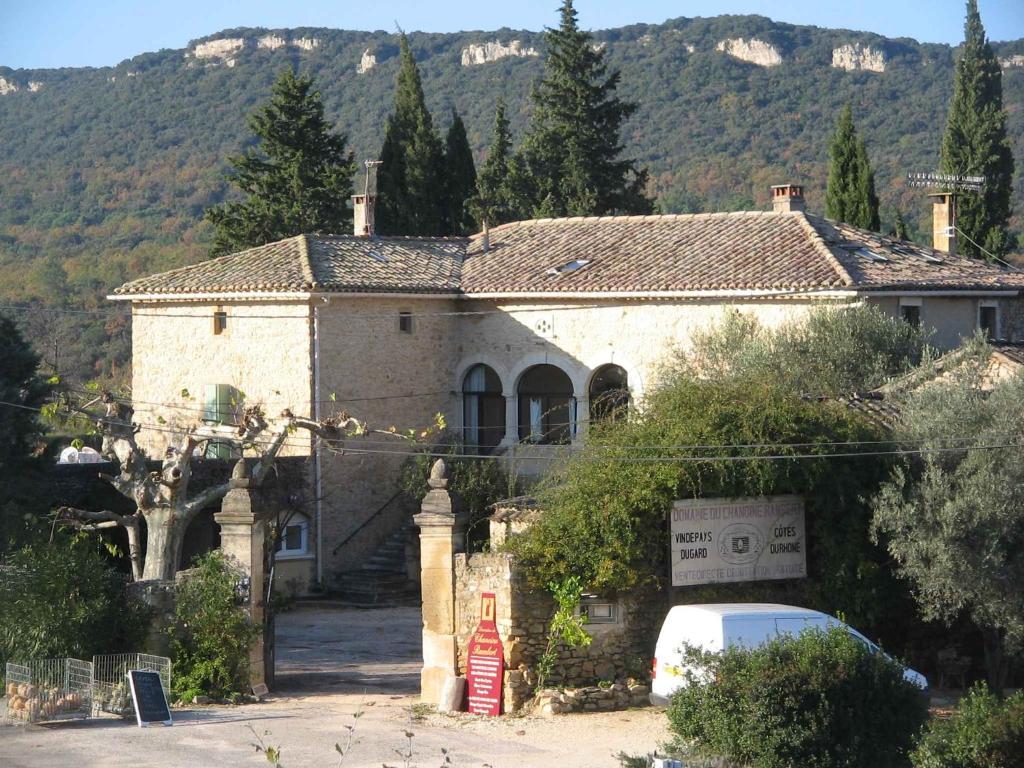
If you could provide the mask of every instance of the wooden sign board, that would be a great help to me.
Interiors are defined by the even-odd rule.
[[[504,666],[503,647],[497,632],[495,618],[495,595],[491,593],[483,593],[481,601],[481,619],[470,641],[468,650],[467,673],[468,709],[470,713],[496,716],[501,714]]]
[[[132,698],[139,727],[145,727],[152,723],[162,723],[168,726],[172,725],[171,715],[158,672],[139,670],[132,670],[128,672]]]

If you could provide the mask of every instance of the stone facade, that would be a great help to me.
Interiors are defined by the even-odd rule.
[[[463,432],[462,387],[469,369],[482,362],[500,379],[506,426],[500,445],[510,469],[524,477],[543,472],[551,456],[571,450],[569,446],[522,444],[518,430],[518,381],[530,367],[544,362],[560,368],[572,382],[578,437],[586,433],[591,379],[601,366],[614,363],[626,372],[632,399],[639,400],[656,382],[659,369],[674,348],[687,346],[695,333],[720,321],[729,310],[748,313],[770,328],[802,316],[813,307],[849,299],[807,298],[575,299],[498,300],[346,295],[315,299],[133,302],[133,391],[136,421],[144,427],[137,441],[154,458],[202,417],[206,385],[228,384],[245,404],[262,403],[271,419],[287,407],[294,413],[321,417],[344,409],[377,428],[424,429],[441,413],[455,436]],[[309,550],[302,558],[283,563],[278,585],[298,584],[297,592],[314,580],[331,587],[334,572],[355,568],[413,512],[398,493],[397,478],[403,455],[383,455],[378,451],[407,451],[402,439],[377,436],[353,439],[343,454],[322,452],[315,458],[309,434],[301,430],[290,436],[282,456],[305,457],[311,481],[303,493],[308,500]],[[979,303],[991,300],[969,296],[940,298],[918,293],[921,322],[934,329],[932,344],[949,350],[978,326]],[[1017,299],[999,299],[1002,337],[1018,337],[1024,329]],[[899,317],[900,297],[891,295],[865,299]],[[215,334],[213,312],[225,312],[227,326]],[[402,313],[409,313],[410,323],[401,325]]]

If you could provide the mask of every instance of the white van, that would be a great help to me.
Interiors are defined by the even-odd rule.
[[[747,603],[673,606],[664,620],[657,643],[652,669],[651,702],[657,706],[666,706],[671,695],[685,684],[682,656],[684,644],[715,652],[736,646],[757,647],[781,635],[789,634],[796,635],[808,628],[826,629],[830,627],[841,627],[874,652],[881,652],[879,648],[855,630],[837,619],[821,612],[779,604]],[[904,677],[927,693],[929,689],[926,677],[915,671],[905,667]]]

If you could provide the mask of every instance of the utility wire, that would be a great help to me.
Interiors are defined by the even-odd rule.
[[[73,309],[24,305],[0,305],[0,310],[31,313],[110,316],[174,318],[187,319],[209,319],[213,314],[189,314],[177,315],[168,313],[110,309]],[[457,318],[544,312],[576,311],[582,309],[599,309],[608,305],[592,304],[586,305],[543,307],[526,307],[507,310],[463,310],[453,311],[419,312],[412,310],[400,310],[414,318],[449,317]],[[228,314],[229,322],[251,319],[280,319],[309,321],[309,316],[305,314]],[[359,313],[345,318],[349,320],[370,319],[386,319],[393,322],[399,315],[399,310],[391,313]],[[211,300],[202,302],[209,305],[216,302]],[[308,308],[316,305],[303,304]],[[196,303],[197,308],[204,305]]]
[[[755,461],[782,461],[831,458],[861,458],[900,455],[920,455],[963,452],[973,450],[993,450],[1024,449],[1024,443],[1007,443],[964,445],[952,447],[932,447],[878,451],[854,451],[793,454],[789,453],[740,455],[694,456],[596,456],[575,450],[569,445],[552,447],[564,447],[565,456],[531,456],[523,458],[552,462],[561,461],[571,454],[574,460],[613,463],[701,463]],[[486,455],[409,449],[403,450],[371,449],[347,444],[338,450],[346,454],[367,455],[415,456],[501,460],[504,455]],[[181,435],[181,430],[159,425],[135,424],[139,429]],[[0,400],[0,405],[38,412],[43,412],[40,408]],[[781,444],[763,446],[779,450],[791,447],[811,444]],[[286,441],[282,445],[304,449],[309,448],[306,442],[297,443]],[[250,441],[253,445],[269,445],[274,442],[270,439],[255,439]],[[356,436],[348,439],[363,443],[360,437]],[[666,446],[658,446],[650,450],[665,450]],[[731,446],[710,446],[723,450]]]
[[[992,260],[998,262],[1012,271],[1019,273],[1024,271],[1012,264],[1002,259],[988,251],[982,246],[975,241],[961,229],[957,226],[954,226],[955,231],[960,234],[969,242],[977,248],[984,254]]]
[[[801,448],[845,446],[908,445],[924,442],[891,438],[883,440],[863,440],[753,443],[713,444],[633,444],[625,446],[591,443],[587,447],[592,450],[617,451],[629,450],[646,451],[671,450],[684,451],[764,449]],[[207,409],[172,404],[135,401],[140,403],[199,413],[207,413]],[[974,437],[946,436],[938,439],[942,443],[968,442],[978,439]],[[359,437],[360,444],[394,445],[393,441],[376,440]],[[570,427],[570,422],[552,424],[545,436]],[[424,447],[447,447],[449,443],[437,441],[429,443],[416,443]],[[994,438],[1009,438],[1016,434],[1011,431],[989,435]],[[183,428],[172,425],[150,425],[159,426],[173,432],[181,432]],[[365,399],[389,399],[407,397],[418,397],[422,395],[407,395]],[[92,392],[71,388],[70,391],[85,395],[96,395]],[[591,419],[579,419],[574,423],[602,423]],[[402,432],[409,430],[422,431],[422,427],[405,427],[397,431]],[[133,401],[125,398],[115,398],[119,402],[131,405]],[[447,393],[421,393],[425,394],[451,394]]]

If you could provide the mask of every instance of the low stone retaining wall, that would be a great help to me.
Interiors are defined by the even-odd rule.
[[[490,592],[496,595],[496,626],[504,648],[505,673],[503,710],[509,713],[529,705],[534,695],[536,661],[546,648],[548,622],[555,608],[551,595],[528,585],[525,574],[510,554],[498,553],[457,554],[454,559],[455,629],[458,674],[465,675],[469,640],[479,621],[481,593]],[[617,705],[606,704],[628,694],[627,680],[635,681],[647,674],[658,627],[664,612],[664,601],[645,592],[621,595],[610,602],[614,605],[614,620],[584,625],[593,640],[588,647],[561,648],[548,681],[563,690],[589,691],[580,695],[581,709],[615,709],[634,705],[631,701]],[[624,688],[608,687],[612,680]]]
[[[606,686],[597,685],[578,688],[554,689],[544,689],[537,694],[535,706],[538,713],[546,715],[553,715],[581,711],[615,711],[629,708],[649,705],[649,687],[631,680]]]

